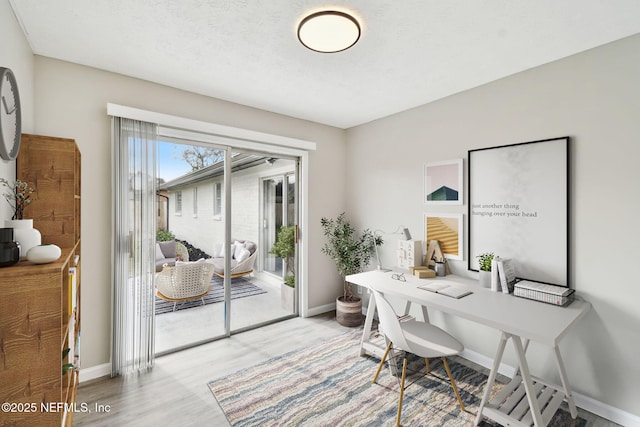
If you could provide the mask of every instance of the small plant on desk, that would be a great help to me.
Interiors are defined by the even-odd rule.
[[[489,272],[491,271],[491,267],[492,261],[494,257],[494,253],[492,252],[487,252],[481,254],[475,257],[479,259],[479,268],[481,271],[485,271]]]

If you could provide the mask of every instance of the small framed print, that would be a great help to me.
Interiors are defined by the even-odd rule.
[[[437,240],[443,253],[446,258],[454,260],[463,260],[463,214],[424,213],[425,237],[425,242],[428,248],[430,240]]]
[[[455,159],[457,160],[444,161],[424,164],[424,203],[428,205],[463,205],[463,159]]]

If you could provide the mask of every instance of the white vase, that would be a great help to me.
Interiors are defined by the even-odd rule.
[[[480,286],[484,288],[491,288],[491,273],[490,271],[486,271],[480,270],[479,273],[479,278]]]
[[[20,259],[26,259],[27,252],[33,247],[41,244],[41,234],[38,230],[33,228],[33,219],[24,219],[22,220],[5,220],[5,228],[14,228],[14,240],[20,244]]]

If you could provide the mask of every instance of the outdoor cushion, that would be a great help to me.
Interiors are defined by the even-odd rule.
[[[164,255],[164,258],[171,258],[175,259],[176,257],[176,244],[175,240],[173,240],[169,241],[159,242],[158,245],[160,246],[161,250]]]

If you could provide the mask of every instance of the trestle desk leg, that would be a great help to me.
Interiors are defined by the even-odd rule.
[[[364,347],[365,343],[371,342],[370,340],[373,323],[376,307],[375,299],[372,294],[368,294],[370,295],[366,317],[362,336],[360,346],[360,356],[365,356],[366,352]]]
[[[539,404],[533,384],[521,339],[519,336],[511,335],[512,340],[518,360],[519,368],[522,376],[522,380],[524,385],[530,409],[534,422],[534,426],[541,427],[544,425]]]
[[[498,345],[491,370],[486,384],[482,399],[480,404],[475,422],[475,425],[479,425],[482,419],[483,415],[482,415],[485,404],[487,403],[494,383],[498,372],[499,366],[501,362],[508,338],[506,334],[502,332],[499,344]]]
[[[554,349],[556,360],[557,365],[561,380],[565,395],[570,410],[570,414],[574,420],[577,416],[577,410],[570,387],[567,375],[560,352],[559,347],[556,345]]]

